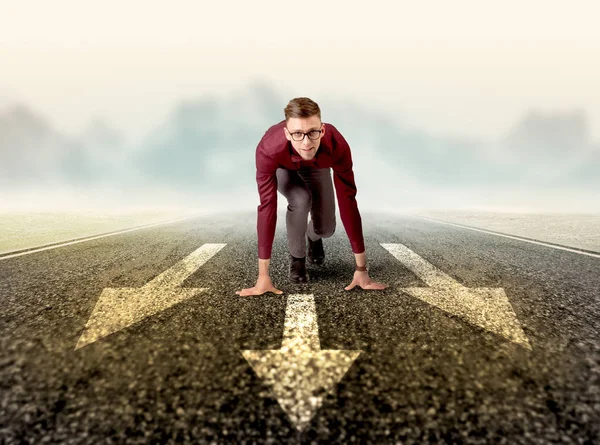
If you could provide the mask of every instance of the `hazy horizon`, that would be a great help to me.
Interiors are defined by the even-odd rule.
[[[217,93],[183,101],[152,129],[140,145],[129,145],[113,130],[111,122],[98,123],[89,131],[77,138],[64,134],[35,110],[17,108],[0,115],[0,140],[5,142],[0,153],[0,209],[23,210],[105,208],[154,208],[171,207],[190,208],[255,209],[259,202],[255,179],[255,147],[267,128],[280,120],[279,109],[284,100],[280,92],[264,81],[244,85],[239,96],[231,97]],[[599,185],[597,171],[600,166],[600,146],[589,142],[585,113],[550,114],[534,113],[526,116],[499,140],[488,143],[461,138],[442,138],[395,123],[389,114],[376,110],[367,110],[358,103],[335,99],[321,104],[329,110],[330,119],[350,143],[358,192],[357,199],[362,210],[388,210],[404,212],[435,209],[600,213]]]
[[[240,92],[240,88],[232,92],[220,91],[218,96],[214,93],[208,93],[188,97],[182,96],[175,99],[163,110],[152,110],[147,108],[144,110],[156,116],[156,120],[150,120],[139,126],[127,126],[121,121],[110,118],[115,115],[109,111],[103,114],[91,114],[77,126],[70,125],[57,119],[55,115],[49,114],[34,103],[16,99],[3,100],[0,93],[0,116],[15,107],[24,107],[43,117],[53,128],[70,137],[78,137],[84,134],[98,124],[107,125],[121,137],[126,145],[135,146],[140,145],[157,126],[183,103],[193,100],[209,97],[233,98]],[[569,107],[549,109],[530,107],[525,107],[496,132],[483,135],[459,128],[447,129],[440,127],[427,126],[427,122],[419,123],[407,115],[398,114],[381,103],[367,103],[365,108],[385,115],[391,121],[411,130],[425,132],[433,136],[470,139],[485,142],[492,142],[505,136],[528,115],[532,114],[559,115],[580,113],[587,117],[588,133],[591,144],[600,145],[600,133],[596,138],[593,133],[589,111],[579,107]],[[324,106],[322,110],[323,122],[329,122],[335,124],[335,117],[329,119],[328,107]],[[337,100],[335,96],[324,95],[325,99],[317,102],[324,103]],[[248,83],[268,83],[267,79],[251,79]],[[283,109],[288,102],[282,101],[280,120],[284,118]],[[480,114],[484,114],[485,110],[481,110]],[[292,98],[292,94],[285,97]],[[279,122],[274,119],[273,124]],[[351,97],[343,100],[352,100]]]

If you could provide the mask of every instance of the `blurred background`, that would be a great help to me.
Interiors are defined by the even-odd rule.
[[[597,2],[499,1],[407,2],[371,1],[356,7],[342,1],[172,2],[113,1],[95,2],[57,0],[5,2],[0,15],[0,208],[11,210],[150,208],[158,207],[255,209],[259,202],[255,179],[255,148],[267,128],[285,118],[282,111],[292,97],[309,96],[321,106],[323,122],[337,126],[351,146],[360,210],[458,209],[600,213],[600,32]]]

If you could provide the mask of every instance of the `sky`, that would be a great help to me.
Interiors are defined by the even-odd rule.
[[[105,119],[134,140],[162,121],[180,100],[205,95],[234,95],[250,80],[265,80],[287,95],[281,109],[290,97],[307,96],[316,100],[334,98],[364,103],[367,108],[385,110],[400,122],[437,134],[492,139],[505,135],[530,109],[557,112],[581,109],[588,113],[591,139],[600,142],[600,27],[596,26],[600,10],[597,1],[420,1],[371,1],[352,6],[346,1],[228,1],[210,2],[186,1],[161,2],[109,0],[101,2],[56,0],[51,2],[2,0],[0,19],[0,104],[17,99],[44,114],[60,131],[81,133],[93,118]]]

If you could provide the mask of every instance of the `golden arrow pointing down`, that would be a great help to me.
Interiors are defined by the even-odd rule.
[[[270,388],[271,392],[299,431],[303,430],[320,407],[325,396],[332,393],[335,387],[362,351],[358,350],[321,350],[313,295],[294,294],[289,296],[287,302],[282,345],[279,350],[245,350],[241,352],[257,374]]]

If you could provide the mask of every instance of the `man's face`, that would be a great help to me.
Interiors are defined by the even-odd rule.
[[[321,123],[319,117],[315,115],[307,118],[289,118],[285,127],[284,130],[286,137],[291,143],[296,152],[305,160],[309,160],[313,159],[320,145],[320,142],[325,133],[325,125]],[[304,139],[297,141],[292,137],[293,133],[308,133],[312,130],[321,130],[321,134],[317,139],[311,140],[308,135],[300,135],[300,137],[304,136]]]

